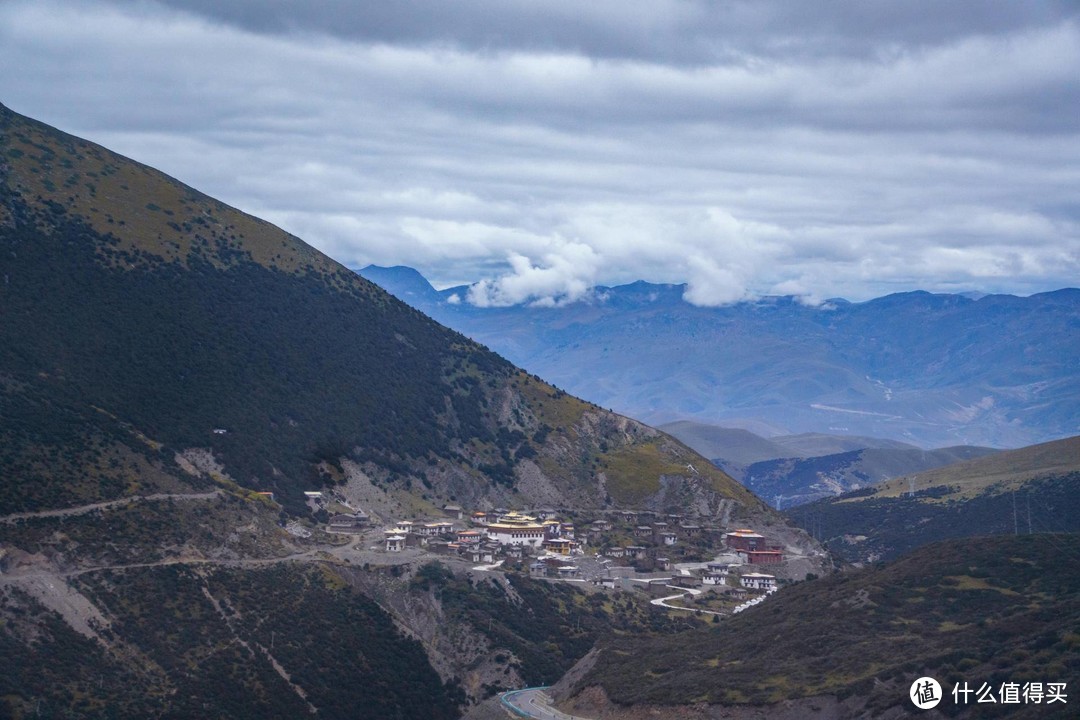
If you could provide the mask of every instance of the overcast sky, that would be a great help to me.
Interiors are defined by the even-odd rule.
[[[860,300],[905,289],[1028,293],[1080,285],[1080,2],[827,1],[679,2],[671,0],[460,0],[436,3],[411,0],[0,1],[0,103],[147,163],[223,200],[278,224],[349,266],[406,264],[417,268],[439,286],[484,280],[470,294],[474,303],[555,302],[578,297],[593,285],[634,281],[688,282],[687,300],[708,306],[771,293]]]

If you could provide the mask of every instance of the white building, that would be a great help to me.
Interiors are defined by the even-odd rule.
[[[406,547],[406,539],[404,535],[388,535],[386,538],[386,552],[401,552]]]
[[[777,588],[775,576],[761,573],[747,573],[740,576],[740,581],[742,586],[749,589],[764,590],[773,590]]]
[[[514,512],[510,512],[500,517],[498,521],[488,524],[486,529],[488,539],[501,545],[522,545],[536,548],[542,544],[546,535],[545,527],[533,517]]]
[[[545,539],[545,532],[543,526],[537,525],[507,525],[500,523],[494,523],[486,527],[488,539],[501,545],[526,545],[532,547],[539,547]]]

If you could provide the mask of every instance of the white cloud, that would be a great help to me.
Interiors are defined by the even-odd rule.
[[[596,281],[597,263],[600,258],[592,248],[585,244],[559,241],[552,250],[543,254],[543,265],[535,264],[527,257],[512,252],[507,259],[512,271],[493,280],[482,280],[471,286],[468,293],[468,301],[480,307],[505,306],[528,303],[538,306],[552,306],[584,298]]]
[[[480,279],[468,297],[478,303],[557,303],[584,296],[590,285],[633,281],[688,282],[687,300],[709,306],[767,293],[862,299],[889,291],[919,288],[1027,292],[1074,284],[1080,275],[1080,114],[1080,32],[1074,12],[1001,3],[975,18],[941,3],[875,5],[876,21],[858,4],[804,10],[797,6],[731,2],[724,18],[710,4],[591,3],[577,26],[566,29],[570,4],[456,3],[503,32],[488,44],[463,17],[440,8],[431,18],[385,4],[324,3],[297,14],[284,3],[207,2],[129,3],[17,0],[0,4],[0,83],[8,106],[130,154],[232,204],[275,221],[346,264],[412,264],[439,286]],[[516,21],[527,15],[551,42],[525,37]]]

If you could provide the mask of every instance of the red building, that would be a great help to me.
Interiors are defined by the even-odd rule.
[[[783,553],[779,550],[750,550],[746,552],[748,564],[776,564],[782,562],[783,558]]]

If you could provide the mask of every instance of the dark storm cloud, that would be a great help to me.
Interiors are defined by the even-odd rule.
[[[164,0],[165,4],[252,31],[274,33],[313,32],[366,42],[399,45],[446,45],[469,51],[519,51],[572,53],[596,58],[710,65],[755,57],[853,56],[877,58],[969,37],[1002,35],[1053,25],[1078,14],[1076,4],[1070,0],[1024,3],[1013,0],[987,0],[976,3],[951,3],[938,0],[859,0],[811,2],[800,0],[746,0],[722,2],[683,0],[459,0],[450,3],[425,0],[316,0],[299,4],[290,0]]]

